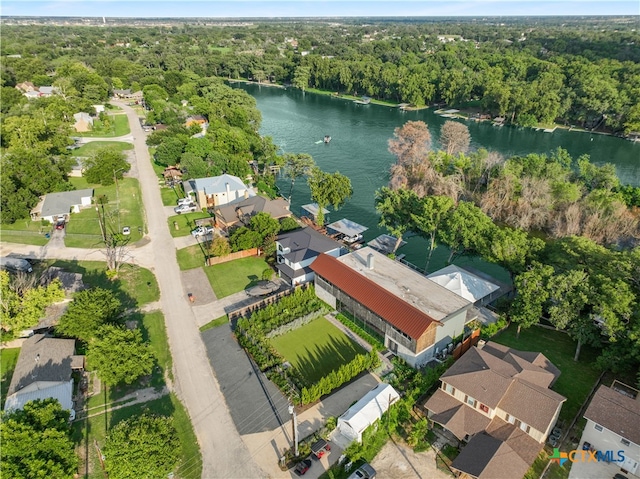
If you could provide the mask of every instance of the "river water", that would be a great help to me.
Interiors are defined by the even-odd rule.
[[[370,228],[363,236],[369,240],[386,231],[377,225],[379,218],[375,211],[374,192],[388,183],[388,168],[396,160],[387,150],[387,143],[395,128],[410,120],[423,120],[429,127],[433,138],[437,138],[441,126],[446,119],[434,114],[432,109],[409,112],[403,112],[396,108],[373,105],[361,105],[333,97],[302,92],[296,89],[283,89],[252,84],[235,84],[255,97],[262,116],[261,134],[270,136],[283,152],[311,154],[320,168],[328,172],[338,171],[351,179],[354,196],[338,211],[332,211],[329,216],[331,222],[345,217]],[[506,157],[531,153],[548,153],[558,147],[566,149],[573,158],[587,153],[595,164],[614,163],[622,183],[640,186],[640,144],[609,136],[563,130],[547,133],[527,128],[499,127],[486,123],[467,122],[471,136],[473,149],[481,147],[501,153]],[[426,259],[426,242],[414,236],[399,252],[405,254],[408,261],[423,267]],[[460,266],[471,266],[506,280],[508,276],[502,269],[476,258],[464,258],[454,261]],[[301,205],[311,202],[309,190],[304,180],[297,180],[292,199],[292,211],[298,215]],[[440,247],[434,254],[428,272],[446,266],[447,252]],[[290,183],[285,177],[277,180],[282,194],[288,195]],[[328,145],[321,141],[326,134],[333,138]]]

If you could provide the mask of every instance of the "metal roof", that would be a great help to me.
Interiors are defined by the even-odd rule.
[[[202,178],[195,179],[195,191],[203,191],[205,194],[210,195],[218,193],[223,193],[227,191],[227,183],[230,191],[247,190],[252,197],[255,194],[243,183],[241,179],[235,176],[227,174],[214,177]]]
[[[333,230],[337,232],[341,233],[348,237],[353,237],[364,232],[364,231],[368,230],[368,227],[359,224],[355,222],[345,218],[332,223],[326,226],[327,230]]]

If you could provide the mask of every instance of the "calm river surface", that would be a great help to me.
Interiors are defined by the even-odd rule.
[[[434,114],[432,109],[405,113],[395,108],[372,105],[362,105],[332,97],[302,92],[298,90],[259,86],[254,84],[235,84],[255,97],[262,116],[261,134],[270,136],[283,152],[310,153],[320,168],[329,172],[338,171],[351,179],[354,192],[352,198],[337,212],[332,211],[329,216],[331,222],[345,217],[370,228],[363,236],[369,240],[386,231],[377,226],[378,220],[374,204],[374,192],[388,183],[388,168],[396,160],[387,150],[387,143],[395,128],[410,120],[422,120],[430,127],[433,138],[437,138],[441,126],[446,119]],[[608,136],[558,130],[553,133],[508,127],[498,127],[485,123],[467,122],[472,139],[472,149],[481,147],[499,152],[506,157],[531,153],[548,153],[559,146],[566,149],[573,158],[587,153],[595,164],[614,163],[622,182],[640,187],[640,144]],[[399,252],[406,254],[406,259],[419,266],[424,266],[426,255],[426,242],[414,236]],[[295,186],[292,202],[292,211],[297,214],[301,205],[311,202],[306,181],[298,180]],[[464,257],[454,262],[461,266],[468,265],[506,279],[504,271],[479,259]],[[428,272],[445,267],[446,253],[443,248],[434,254]],[[288,195],[289,183],[285,177],[278,181],[282,194]],[[329,144],[322,143],[325,134],[333,138]]]

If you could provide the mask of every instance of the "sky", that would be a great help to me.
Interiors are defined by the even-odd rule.
[[[236,17],[326,17],[399,16],[493,16],[570,15],[574,16],[593,15],[640,15],[640,2],[636,0],[545,0],[536,1],[522,0],[354,0],[349,1],[335,0],[313,1],[303,0],[265,1],[225,0],[174,1],[164,0],[55,0],[51,1],[33,0],[0,0],[0,16],[136,17],[204,17],[223,18]]]

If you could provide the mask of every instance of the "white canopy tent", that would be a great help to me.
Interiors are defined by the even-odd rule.
[[[337,427],[338,431],[344,436],[353,441],[362,442],[362,433],[372,424],[377,420],[381,418],[382,414],[387,411],[390,405],[397,401],[400,397],[398,393],[391,385],[384,383],[379,383],[375,388],[370,391],[338,418]]]
[[[427,276],[431,280],[460,296],[474,303],[475,303],[490,295],[495,291],[499,289],[499,286],[455,265],[450,265]]]

